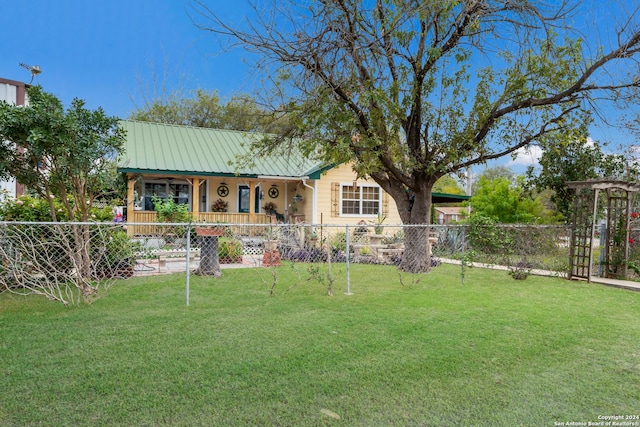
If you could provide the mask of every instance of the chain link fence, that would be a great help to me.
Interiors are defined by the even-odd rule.
[[[444,263],[460,265],[460,280],[464,280],[465,267],[476,266],[506,270],[516,278],[525,278],[529,274],[543,274],[565,276],[569,270],[570,228],[562,226],[505,226],[431,225],[427,226],[375,225],[240,224],[123,223],[54,223],[0,222],[0,290],[26,294],[34,292],[70,305],[96,297],[100,288],[107,288],[117,281],[135,276],[181,273],[186,275],[187,287],[190,274],[217,276],[226,268],[252,268],[262,281],[270,274],[264,269],[289,265],[303,265],[310,271],[320,265],[333,266],[333,280],[337,287],[341,283],[350,292],[350,267],[354,265],[385,265],[412,273],[421,273]],[[598,271],[598,242],[594,242],[594,272]]]

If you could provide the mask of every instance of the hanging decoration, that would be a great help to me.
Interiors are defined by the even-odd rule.
[[[226,183],[222,182],[217,189],[217,192],[220,197],[224,197],[228,196],[229,192],[229,189]]]

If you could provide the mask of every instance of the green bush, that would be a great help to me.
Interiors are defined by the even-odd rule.
[[[48,201],[41,198],[37,198],[26,195],[13,199],[8,199],[0,205],[0,219],[7,221],[47,222],[52,221],[52,218]],[[62,204],[59,200],[54,200],[54,208],[56,212],[57,219],[60,221],[69,221],[67,213]]]
[[[231,238],[225,237],[221,237],[219,240],[218,252],[219,258],[222,262],[240,262],[242,258],[243,253],[243,249],[242,244],[239,240]]]
[[[331,247],[333,250],[342,252],[346,251],[346,233],[344,232],[338,232],[331,237],[330,241]]]
[[[111,227],[106,230],[98,228],[92,239],[92,258],[94,261],[94,268],[95,274],[98,278],[122,276],[124,270],[131,269],[135,263],[135,253],[139,248],[139,243],[132,241],[127,234],[125,230],[120,227]],[[131,276],[134,271],[130,270]],[[125,276],[130,278],[130,275]]]
[[[505,255],[512,252],[513,239],[506,230],[499,227],[495,219],[478,215],[474,215],[470,217],[469,223],[470,225],[468,233],[470,247],[477,251],[488,254],[500,254]]]
[[[40,222],[48,222],[52,221],[52,217],[48,200],[41,198],[24,195],[14,199],[7,199],[0,204],[0,220],[7,221]],[[98,208],[93,207],[90,214],[91,220],[101,222],[107,222],[113,219],[112,207]],[[57,221],[65,222],[70,220],[68,213],[62,202],[58,199],[54,199],[53,202]],[[72,206],[74,202],[73,198],[69,197],[68,201]],[[81,218],[74,218],[75,221]]]
[[[186,204],[179,204],[174,202],[173,198],[160,198],[154,195],[152,198],[154,209],[158,213],[158,222],[167,222],[174,223],[191,222],[192,216],[189,210],[189,206]]]

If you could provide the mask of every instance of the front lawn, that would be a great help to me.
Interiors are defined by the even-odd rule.
[[[352,296],[346,296],[342,283],[334,283],[334,297],[327,296],[326,286],[287,266],[279,267],[276,296],[270,296],[270,269],[224,270],[223,278],[191,277],[190,307],[185,305],[184,275],[132,278],[113,287],[106,296],[92,305],[69,308],[37,297],[23,298],[4,293],[0,295],[0,425],[185,426],[309,425],[552,426],[556,423],[599,421],[599,416],[640,414],[640,293],[579,282],[530,276],[526,281],[515,281],[503,271],[468,269],[462,286],[459,267],[444,265],[421,277],[404,276],[401,284],[395,267],[354,264],[351,269]]]

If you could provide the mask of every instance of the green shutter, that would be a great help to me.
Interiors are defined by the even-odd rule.
[[[382,191],[382,213],[385,217],[389,215],[389,194],[381,188],[380,187],[380,191]]]
[[[339,205],[340,201],[340,182],[332,182],[331,187],[332,188],[331,195],[331,217],[339,217],[340,209]]]

